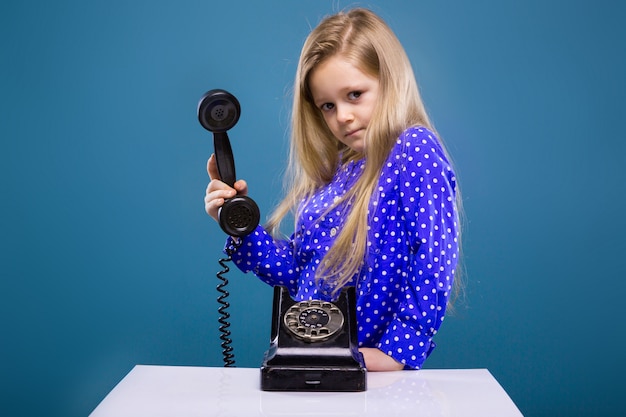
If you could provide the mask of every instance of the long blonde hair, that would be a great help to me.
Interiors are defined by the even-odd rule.
[[[410,62],[399,40],[384,21],[369,10],[358,8],[325,18],[308,36],[302,49],[295,78],[292,117],[290,154],[287,176],[289,182],[287,195],[273,213],[268,223],[269,230],[273,235],[279,231],[281,221],[290,213],[294,213],[302,200],[310,196],[320,187],[331,181],[339,164],[357,157],[365,157],[365,168],[357,182],[336,205],[345,202],[350,209],[344,225],[333,246],[324,258],[316,273],[316,279],[324,279],[337,290],[347,283],[362,268],[367,246],[369,204],[383,164],[400,133],[408,127],[418,125],[433,129],[421,99]],[[346,59],[366,74],[374,76],[379,80],[378,100],[366,132],[363,154],[357,155],[335,138],[327,126],[319,109],[314,105],[309,86],[309,77],[313,69],[325,60],[337,54]]]

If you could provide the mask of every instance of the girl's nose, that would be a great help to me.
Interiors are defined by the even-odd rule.
[[[354,116],[350,108],[350,106],[346,105],[339,106],[339,104],[336,109],[336,113],[338,122],[342,123],[346,123],[352,121]]]

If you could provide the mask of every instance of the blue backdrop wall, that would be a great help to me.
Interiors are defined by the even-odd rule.
[[[322,16],[352,5],[370,6],[388,21],[407,49],[432,118],[453,154],[464,191],[466,294],[437,337],[438,347],[426,365],[431,368],[489,368],[526,416],[606,416],[626,413],[619,382],[626,369],[621,300],[626,289],[624,193],[626,34],[622,20],[626,8],[618,1],[375,1],[361,2],[308,0],[246,1],[119,1],[3,1],[0,7],[0,196],[1,415],[86,416],[135,364],[222,366],[217,327],[215,278],[224,235],[204,211],[205,163],[212,150],[211,137],[196,121],[196,102],[206,90],[225,87],[242,102],[242,118],[231,134],[239,176],[248,180],[251,192],[265,216],[279,199],[287,147],[290,89],[302,41]],[[251,277],[234,272],[231,277],[232,328],[238,366],[257,367],[268,344],[271,290]]]

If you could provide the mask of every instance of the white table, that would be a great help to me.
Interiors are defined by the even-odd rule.
[[[404,416],[502,417],[523,416],[510,398],[487,369],[447,370],[428,370],[367,373],[368,390],[364,392],[268,392],[260,390],[260,370],[255,368],[223,368],[137,365],[106,397],[89,417],[185,417],[234,416],[238,417],[259,416],[382,416],[387,417]]]

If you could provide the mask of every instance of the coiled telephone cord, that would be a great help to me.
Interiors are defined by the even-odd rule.
[[[223,269],[217,273],[217,277],[221,282],[216,286],[217,290],[220,294],[217,301],[220,305],[218,309],[220,316],[218,320],[219,324],[220,337],[224,363],[224,367],[235,367],[235,362],[232,344],[231,333],[229,329],[230,325],[229,319],[230,315],[227,310],[231,304],[226,300],[230,294],[225,288],[228,284],[228,280],[225,275],[230,269],[227,263],[232,261],[231,253],[228,249],[226,258],[220,258],[219,263]]]

